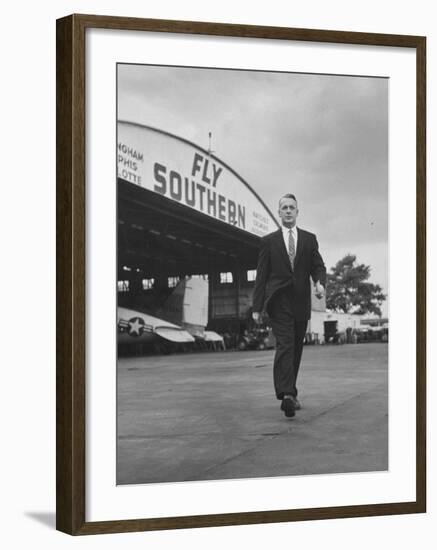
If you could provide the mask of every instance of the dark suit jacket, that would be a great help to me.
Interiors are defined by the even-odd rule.
[[[310,275],[315,284],[318,280],[324,287],[326,283],[326,269],[322,258],[318,250],[318,243],[315,235],[297,227],[298,237],[296,254],[294,264],[294,270],[292,270],[281,229],[262,238],[258,261],[257,272],[253,298],[253,311],[261,312],[264,308],[269,314],[269,306],[277,292],[284,287],[291,286],[293,298],[293,310],[296,320],[308,320],[311,315],[311,300]]]

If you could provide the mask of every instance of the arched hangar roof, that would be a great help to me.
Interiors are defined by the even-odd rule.
[[[262,236],[278,229],[278,224],[272,213],[259,195],[240,174],[211,152],[184,138],[153,127],[127,121],[118,121],[117,164],[118,178],[159,195],[168,200],[179,204],[216,220],[257,236]]]

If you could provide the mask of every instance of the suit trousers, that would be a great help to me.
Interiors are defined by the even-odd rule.
[[[297,397],[298,391],[296,385],[302,354],[308,320],[296,320],[293,311],[293,291],[291,287],[287,287],[277,292],[271,301],[268,311],[272,328],[276,341],[276,351],[274,359],[273,373],[275,393],[278,399],[282,399],[285,393]]]

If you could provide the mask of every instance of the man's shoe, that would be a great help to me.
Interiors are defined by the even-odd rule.
[[[297,411],[302,409],[301,404],[297,398],[296,396],[294,399],[294,404],[296,412]]]
[[[295,404],[294,399],[289,397],[286,397],[282,399],[281,407],[280,407],[282,411],[284,411],[285,416],[288,417],[294,417],[295,415]]]

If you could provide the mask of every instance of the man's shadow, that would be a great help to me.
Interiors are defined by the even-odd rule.
[[[56,527],[56,514],[53,512],[25,512],[25,515],[29,518],[33,519],[42,524],[50,528],[55,529]]]

